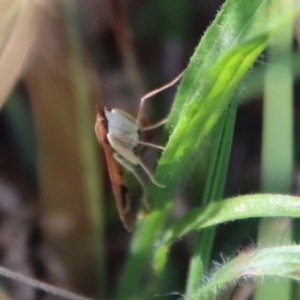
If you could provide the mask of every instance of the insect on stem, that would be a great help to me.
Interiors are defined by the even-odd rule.
[[[143,179],[137,171],[137,167],[141,167],[153,184],[161,188],[166,187],[157,181],[144,163],[142,162],[138,148],[139,144],[157,149],[164,150],[164,147],[141,140],[141,136],[144,131],[155,129],[166,123],[166,119],[160,121],[153,125],[145,126],[141,123],[142,117],[142,111],[145,100],[155,95],[173,85],[180,80],[184,73],[184,71],[169,83],[161,87],[146,94],[141,100],[138,112],[137,118],[123,110],[115,108],[111,109],[101,106],[97,106],[97,114],[95,128],[96,134],[100,143],[102,144],[104,150],[113,192],[115,197],[116,204],[120,218],[124,226],[128,231],[132,230],[134,219],[133,214],[131,210],[129,193],[124,176],[124,170],[133,174],[142,187],[143,193],[143,200],[146,212],[149,206],[147,202],[146,191],[146,187]]]

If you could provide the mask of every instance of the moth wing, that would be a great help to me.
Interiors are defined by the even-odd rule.
[[[105,108],[101,106],[97,106],[97,114],[95,128],[96,134],[100,143],[102,144],[104,151],[110,179],[113,191],[115,198],[117,209],[121,220],[124,226],[128,231],[132,230],[134,218],[130,206],[130,202],[128,198],[128,190],[122,177],[123,167],[114,159],[113,154],[114,151],[108,141],[107,136],[107,120],[105,116],[104,110]]]

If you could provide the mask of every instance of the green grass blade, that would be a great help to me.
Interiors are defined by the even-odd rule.
[[[190,211],[180,219],[170,226],[162,240],[163,243],[169,243],[186,234],[192,231],[230,221],[256,217],[300,217],[300,197],[296,197],[292,196],[275,194],[254,194],[231,198],[220,202],[215,202],[210,204],[204,208],[197,208]]]
[[[287,33],[285,29],[277,36],[276,40],[271,43],[269,64],[265,75],[264,116],[262,162],[262,190],[266,192],[276,192],[285,193],[290,192],[292,181],[293,157],[293,78],[291,64],[291,55],[290,50],[292,39],[292,24],[291,23]],[[276,59],[281,55],[281,60]],[[283,40],[284,37],[288,37],[288,41],[286,38]]]
[[[229,159],[234,128],[237,105],[237,101],[231,105],[225,113],[220,123],[224,125],[220,128],[219,133],[213,146],[213,150],[210,164],[206,182],[204,194],[202,202],[202,206],[222,198],[226,178]],[[194,253],[190,265],[187,283],[187,295],[193,294],[201,286],[199,286],[202,281],[203,275],[208,266],[211,255],[211,251],[215,234],[215,228],[210,228],[200,232],[200,233],[196,241]]]
[[[203,144],[231,100],[238,83],[252,65],[258,56],[266,46],[271,35],[283,24],[295,16],[299,10],[299,5],[292,10],[283,12],[278,10],[275,1],[260,0],[248,1],[229,1],[222,8],[217,17],[200,42],[190,62],[178,91],[170,116],[167,129],[175,127],[171,135],[165,151],[160,159],[155,176],[158,181],[166,185],[165,189],[157,188],[151,185],[148,198],[151,202],[152,211],[147,217],[139,221],[132,243],[129,256],[124,268],[120,281],[117,297],[119,299],[139,297],[140,293],[145,293],[144,284],[144,279],[149,277],[149,270],[153,245],[162,233],[164,226],[174,202],[178,189],[192,166],[195,154]],[[134,278],[132,274],[138,274]]]
[[[273,38],[270,44],[269,49],[270,56],[268,65],[265,76],[263,127],[262,156],[262,192],[271,193],[288,193],[291,191],[293,172],[293,78],[291,64],[291,54],[293,35],[293,26],[294,22],[290,21],[287,25],[283,26]],[[258,238],[259,242],[266,246],[278,245],[284,243],[288,243],[288,236],[291,243],[292,237],[292,227],[290,219],[263,219],[260,223],[258,233]],[[255,293],[255,300],[273,299],[283,300],[287,300],[291,299],[291,288],[288,280],[284,279],[275,282],[271,280],[259,285]],[[282,10],[288,9],[292,7],[294,1],[281,0]],[[281,60],[276,59],[281,55]]]
[[[243,252],[235,258],[227,263],[216,271],[206,284],[202,287],[194,294],[186,299],[193,300],[191,299],[204,300],[215,299],[215,295],[228,284],[235,284],[240,279],[245,279],[249,278],[254,279],[269,276],[280,278],[288,278],[298,280],[300,279],[299,271],[300,265],[300,246],[296,245],[291,246],[283,246],[258,250],[247,252]]]
[[[210,162],[203,199],[201,199],[200,207],[211,202],[220,200],[222,196],[227,171],[227,167],[231,146],[237,103],[235,101],[227,110],[222,117],[218,131],[215,135]],[[187,294],[192,293],[199,288],[199,286],[204,270],[207,268],[210,257],[211,249],[215,232],[215,228],[209,228],[204,231],[200,232],[195,245],[194,255],[191,260],[187,283]],[[167,255],[169,251],[168,247],[159,248],[159,250],[155,254],[153,265],[157,275],[161,276],[167,260]]]

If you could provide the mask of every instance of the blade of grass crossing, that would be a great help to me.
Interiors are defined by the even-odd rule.
[[[200,198],[201,203],[199,203],[199,206],[204,206],[213,200],[218,200],[217,198],[215,199],[209,198],[213,194],[214,188],[214,184],[216,184],[217,172],[219,164],[218,163],[220,156],[222,141],[223,141],[222,137],[224,133],[225,125],[229,114],[225,112],[223,116],[220,121],[220,123],[214,134],[212,150],[207,177],[204,193],[204,196]],[[188,286],[196,284],[195,288],[198,288],[198,284],[201,277],[193,273],[197,271],[197,274],[202,274],[202,269],[203,257],[200,253],[199,242],[203,237],[203,235],[207,236],[208,231],[209,231],[208,237],[212,236],[211,228],[200,233],[196,243],[194,254],[190,267],[188,278]],[[154,269],[157,277],[160,278],[163,272],[167,259],[166,255],[167,255],[169,251],[169,247],[167,245],[166,247],[157,249],[160,251],[156,251],[154,261]],[[209,244],[213,242],[213,238],[210,237],[211,241],[207,240]],[[194,280],[189,277],[193,276]]]
[[[248,218],[269,217],[288,217],[299,218],[300,214],[300,206],[299,197],[290,196],[278,194],[254,194],[252,195],[245,195],[211,203],[203,208],[196,208],[191,210],[182,217],[174,222],[166,231],[161,241],[162,245],[168,244],[194,230],[197,230],[230,221],[239,220]]]
[[[206,263],[210,256],[210,250],[213,243],[215,232],[215,228],[209,228],[199,233],[195,243],[193,256],[190,261],[188,277],[187,282],[186,294],[189,295],[193,294],[201,286],[203,274],[207,266]],[[210,160],[209,168],[207,176],[202,204],[203,206],[209,203],[209,197],[212,192],[215,173],[217,167],[218,156],[221,144],[222,131],[221,127],[215,139]],[[223,127],[226,116],[224,115],[220,124]],[[204,241],[206,246],[203,247],[203,243]]]
[[[213,146],[213,150],[206,183],[202,205],[203,206],[215,201],[222,199],[227,172],[233,136],[237,103],[236,98],[230,105],[228,109],[224,114],[220,123],[220,128],[215,140],[215,144]],[[189,295],[194,293],[200,286],[203,279],[203,275],[208,266],[211,255],[211,252],[215,234],[215,227],[213,227],[200,232],[196,242],[193,256],[191,260],[189,269],[186,294]]]
[[[300,279],[298,270],[300,265],[299,257],[300,249],[299,245],[292,245],[290,246],[281,246],[242,252],[238,256],[221,267],[213,274],[209,281],[200,288],[199,288],[197,292],[186,298],[189,300],[194,300],[198,299],[207,300],[216,299],[216,295],[227,285],[234,284],[240,279],[252,278],[254,280],[259,280],[265,277],[274,277],[289,278],[297,280]],[[266,298],[269,299],[280,299],[278,298]]]

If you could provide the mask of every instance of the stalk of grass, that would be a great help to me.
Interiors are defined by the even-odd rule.
[[[201,205],[204,206],[214,201],[220,200],[222,197],[226,178],[229,159],[231,147],[234,128],[237,105],[236,99],[225,112],[220,123],[220,127],[213,146],[204,194]],[[211,252],[215,234],[215,227],[213,227],[200,232],[197,238],[193,255],[191,259],[188,276],[186,294],[189,295],[193,294],[197,290],[198,290],[202,281],[203,275],[208,266],[210,260]]]
[[[150,185],[148,197],[151,201],[152,211],[147,217],[139,221],[130,249],[130,253],[121,276],[116,299],[134,299],[139,298],[141,294],[153,296],[153,290],[145,289],[153,277],[150,270],[153,248],[160,245],[165,229],[165,225],[173,205],[179,187],[182,183],[183,179],[192,166],[195,152],[201,147],[228,105],[238,83],[267,44],[271,35],[299,12],[300,4],[295,5],[291,10],[282,12],[276,1],[241,1],[229,0],[224,5],[202,39],[191,60],[178,91],[167,125],[167,130],[176,125],[171,135],[165,151],[160,160],[155,175],[158,180],[166,185],[166,189],[160,189]],[[168,251],[162,252],[155,256],[154,274],[159,275],[163,273]]]
[[[103,200],[98,168],[99,162],[97,158],[95,141],[93,127],[94,114],[91,111],[91,99],[89,95],[86,73],[84,66],[84,52],[82,47],[79,26],[79,21],[76,16],[78,15],[76,3],[72,1],[67,1],[64,7],[68,30],[68,35],[70,43],[71,65],[73,69],[74,91],[76,102],[77,119],[78,129],[78,140],[81,158],[82,170],[85,180],[85,190],[91,224],[92,224],[92,240],[94,248],[94,254],[97,264],[98,278],[98,292],[103,296],[105,292],[105,252],[103,247],[104,243]]]
[[[293,78],[290,59],[293,33],[293,22],[290,22],[274,36],[269,48],[270,58],[265,77],[264,104],[263,129],[262,156],[262,192],[268,192],[289,193],[291,189],[293,170]],[[292,231],[290,219],[263,219],[260,223],[258,235],[259,243],[265,246],[269,246],[281,244],[290,244],[292,237]],[[291,287],[288,279],[278,281],[269,280],[257,286],[255,297],[256,300],[269,299],[291,299]],[[293,1],[285,1],[281,1],[282,9],[287,9],[293,5]],[[281,54],[281,60],[275,60]]]

